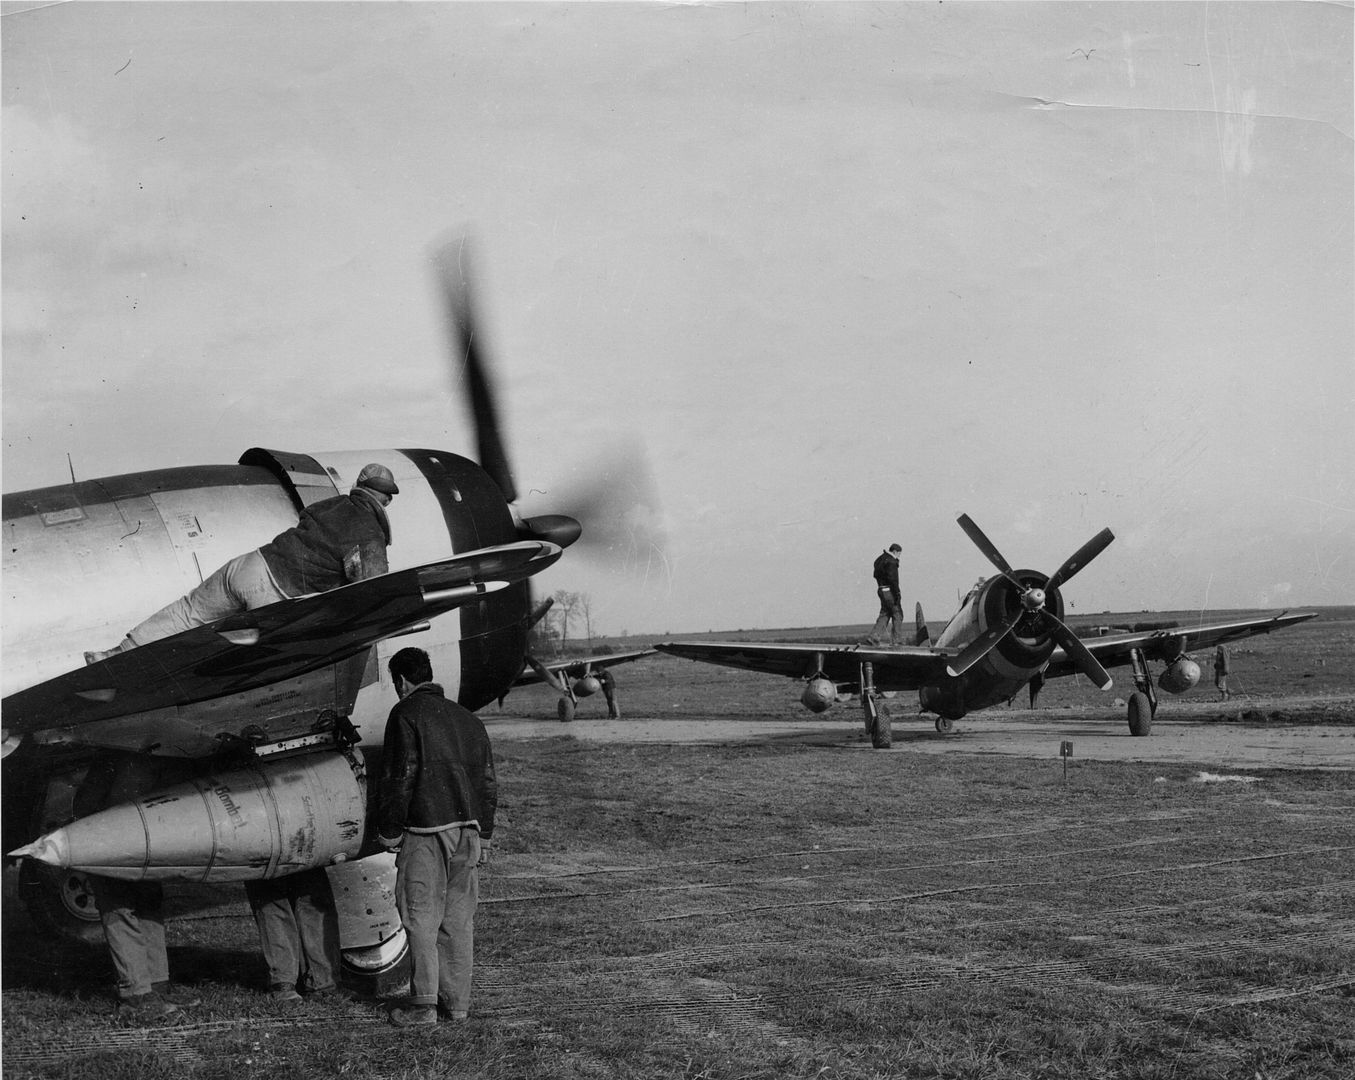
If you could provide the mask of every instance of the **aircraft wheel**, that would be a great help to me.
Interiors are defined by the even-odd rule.
[[[948,735],[952,733],[954,729],[954,724],[953,720],[947,717],[938,717],[935,722],[935,728],[938,733],[944,735]]]
[[[892,726],[887,709],[882,702],[878,702],[876,720],[873,731],[871,733],[872,746],[877,749],[889,749],[892,745]]]
[[[575,705],[573,701],[567,697],[561,697],[558,702],[557,711],[560,722],[565,723],[572,721],[575,715]]]
[[[20,861],[17,885],[18,893],[26,910],[40,932],[56,937],[93,944],[103,943],[104,938],[98,908],[89,876],[83,872],[53,868],[26,858]]]
[[[1128,724],[1131,735],[1138,737],[1147,736],[1151,733],[1152,719],[1151,705],[1147,696],[1142,692],[1136,692],[1131,695],[1128,705]]]

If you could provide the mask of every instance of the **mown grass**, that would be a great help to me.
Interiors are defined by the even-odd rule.
[[[238,890],[216,890],[213,908],[182,911],[170,926],[171,964],[205,999],[182,1023],[144,1035],[111,1013],[109,964],[101,949],[52,946],[25,933],[22,913],[5,911],[4,1075],[17,1078],[327,1077],[804,1078],[1346,1078],[1355,1070],[1355,780],[1346,772],[1259,771],[1259,784],[1197,784],[1198,767],[1077,762],[1064,781],[1061,764],[803,746],[687,747],[586,744],[565,735],[539,741],[503,740],[496,749],[503,792],[501,827],[479,914],[475,1012],[470,1023],[408,1033],[382,1025],[371,1002],[278,1015],[261,993],[264,972]]]

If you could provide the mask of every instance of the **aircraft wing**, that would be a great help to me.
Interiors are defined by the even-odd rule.
[[[1316,612],[1290,614],[1284,612],[1273,616],[1209,624],[1192,628],[1184,627],[1083,639],[1082,642],[1105,668],[1130,664],[1131,649],[1141,648],[1151,657],[1157,657],[1162,649],[1172,650],[1173,655],[1160,657],[1167,660],[1174,659],[1177,646],[1174,639],[1185,638],[1181,651],[1199,650],[1269,632],[1315,618]],[[1077,674],[1078,670],[1061,648],[1055,650],[1045,674],[1047,678]]]
[[[562,660],[540,665],[553,676],[566,675],[572,678],[582,678],[588,671],[607,668],[637,660],[655,653],[654,649],[643,650]],[[514,686],[523,686],[544,683],[549,681],[529,666],[525,668],[515,681]]]
[[[3,723],[7,737],[55,727],[66,727],[198,702],[268,686],[346,660],[379,641],[538,572],[558,560],[562,550],[551,542],[525,541],[466,552],[448,559],[371,578],[322,593],[284,601],[228,617],[133,649],[9,695],[3,702]]]
[[[802,643],[752,643],[728,642],[673,642],[656,644],[655,648],[668,654],[703,662],[795,678],[809,678],[820,673],[839,685],[856,684],[860,681],[860,666],[864,661],[873,663],[876,685],[882,689],[905,690],[936,683],[945,678],[945,666],[959,651],[922,646],[879,647]]]

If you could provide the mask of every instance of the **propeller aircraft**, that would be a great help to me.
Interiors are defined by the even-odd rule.
[[[618,485],[579,496],[592,516],[521,516],[489,370],[473,321],[464,239],[438,248],[433,259],[447,309],[453,371],[465,372],[479,460],[429,448],[300,453],[253,447],[233,465],[179,466],[8,494],[3,496],[5,617],[3,627],[4,849],[19,860],[19,893],[42,929],[89,938],[101,933],[87,873],[142,880],[217,882],[281,876],[319,866],[328,868],[338,903],[345,960],[353,972],[381,975],[396,971],[405,948],[391,889],[394,864],[376,846],[366,805],[367,772],[395,697],[385,662],[400,646],[424,647],[448,696],[473,711],[504,697],[521,678],[543,672],[570,703],[594,672],[647,655],[649,650],[543,664],[528,655],[529,630],[535,618],[528,581],[577,541],[586,549],[593,518],[602,534],[630,508],[607,501]],[[141,618],[188,591],[216,567],[296,524],[301,508],[348,490],[369,461],[389,467],[401,492],[390,507],[389,573],[237,614],[86,664],[84,651],[109,646]],[[131,802],[76,819],[72,803],[91,767],[121,753],[174,760],[190,778],[171,788],[139,791]],[[614,464],[617,473],[642,467],[633,461]]]
[[[1187,652],[1268,632],[1313,618],[1315,613],[1284,614],[1187,628],[1148,629],[1082,641],[1065,623],[1062,588],[1115,539],[1110,529],[1102,529],[1049,575],[1034,570],[1013,568],[973,520],[961,514],[958,524],[999,573],[976,584],[933,643],[920,604],[916,610],[916,636],[912,645],[889,647],[800,643],[674,642],[655,644],[658,651],[693,660],[800,679],[806,683],[800,701],[813,713],[824,713],[842,695],[859,694],[872,746],[885,749],[892,744],[891,721],[879,694],[886,691],[917,691],[922,711],[935,714],[936,731],[948,735],[963,715],[1013,698],[1023,686],[1028,687],[1032,708],[1046,680],[1083,673],[1102,691],[1113,685],[1107,667],[1130,664],[1135,688],[1128,701],[1128,725],[1132,736],[1149,736],[1158,701],[1150,670],[1150,660],[1164,664],[1156,686],[1173,694],[1185,693],[1199,682],[1200,668]]]

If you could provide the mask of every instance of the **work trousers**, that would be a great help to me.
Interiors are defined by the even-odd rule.
[[[397,860],[397,905],[408,937],[411,963],[411,1006],[440,1006],[452,1012],[467,1012],[470,1003],[474,940],[473,920],[478,900],[478,864],[481,847],[478,829],[457,827],[430,834],[404,832]]]
[[[903,616],[900,603],[894,598],[892,591],[887,588],[880,588],[878,592],[880,603],[880,613],[870,635],[876,642],[882,642],[885,634],[888,629],[890,644],[900,644],[900,639],[903,632]]]
[[[341,960],[338,921],[331,887],[325,870],[318,868],[279,878],[245,882],[245,890],[254,916],[267,969],[270,988],[286,987],[314,992],[336,987]]]
[[[161,609],[131,629],[122,645],[124,650],[149,643],[245,610],[250,610],[288,599],[276,583],[263,556],[255,550],[231,559],[187,594]]]
[[[92,887],[97,901],[105,937],[117,977],[117,992],[120,998],[129,998],[146,994],[169,979],[163,912],[163,889],[158,882],[131,881],[91,876]]]

